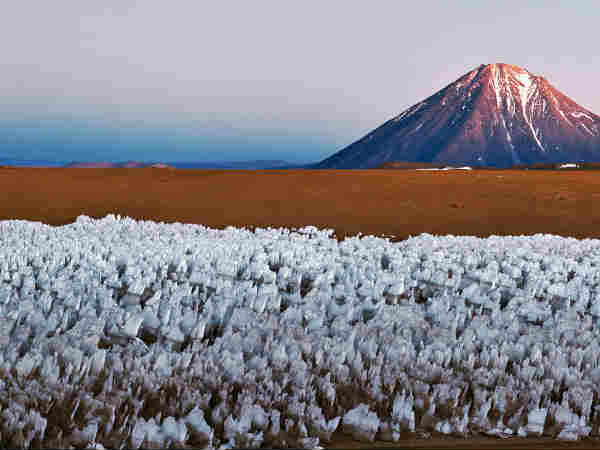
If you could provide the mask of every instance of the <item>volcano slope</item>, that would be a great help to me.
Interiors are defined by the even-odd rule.
[[[600,238],[600,212],[594,207],[600,199],[600,177],[597,171],[520,171],[516,170],[468,171],[365,170],[349,171],[254,171],[180,170],[151,168],[137,169],[42,169],[0,168],[0,220],[15,219],[39,221],[54,225],[69,224],[80,214],[99,218],[111,213],[147,220],[204,224],[211,227],[222,228],[227,226],[266,227],[296,227],[311,225],[335,229],[338,239],[358,233],[391,236],[394,242],[420,233],[486,236],[548,233],[579,238]],[[412,438],[394,443],[375,442],[366,444],[353,441],[339,433],[327,447],[338,448],[597,448],[599,441],[592,439],[575,443],[564,443],[546,439],[511,439],[478,438],[466,440],[432,435],[428,440]]]

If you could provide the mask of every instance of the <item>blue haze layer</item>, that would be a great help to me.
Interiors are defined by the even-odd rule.
[[[114,162],[134,161],[147,162],[200,162],[223,161],[246,161],[258,159],[281,160],[296,164],[314,163],[318,155],[335,151],[335,143],[331,139],[293,133],[283,133],[277,130],[251,131],[237,130],[232,128],[224,130],[217,127],[199,126],[186,128],[180,127],[164,127],[148,124],[130,124],[123,126],[113,126],[74,119],[45,119],[0,122],[0,162],[9,160],[54,163],[107,161]],[[312,160],[309,155],[316,155]]]

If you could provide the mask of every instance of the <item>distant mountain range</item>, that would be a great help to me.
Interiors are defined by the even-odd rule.
[[[275,165],[263,160],[241,162],[181,163],[150,163],[133,161],[112,163],[108,162],[73,162],[69,163],[32,160],[18,160],[0,159],[0,168],[7,167],[69,168],[141,168],[152,167],[156,168],[203,169],[248,170],[264,170],[313,169],[316,164],[298,165]],[[516,165],[509,168],[513,169],[548,170],[600,170],[600,163],[537,163],[530,165]],[[374,169],[414,170],[419,169],[460,169],[459,165],[413,162],[390,161],[382,164]],[[501,168],[488,166],[473,166],[475,170],[498,170]]]
[[[91,168],[126,168],[149,167],[164,168],[168,167],[179,168],[247,170],[284,169],[298,169],[307,167],[304,165],[292,164],[283,160],[261,160],[239,161],[207,162],[143,162],[137,161],[115,162],[106,161],[90,162],[70,161],[72,162],[63,162],[36,160],[0,159],[0,166],[45,167]]]
[[[600,116],[585,109],[557,90],[544,78],[512,65],[499,63],[479,66],[438,92],[394,117],[359,140],[313,166],[320,169],[358,169],[375,168],[392,161],[505,168],[543,163],[578,162],[600,162]]]
[[[106,168],[111,167],[131,168],[138,167],[164,167],[183,168],[224,169],[255,170],[288,167],[292,166],[289,162],[281,160],[253,160],[249,161],[234,161],[212,162],[149,162],[131,161],[114,163],[105,161],[101,162],[70,162],[63,167],[77,167],[81,168],[88,167]]]

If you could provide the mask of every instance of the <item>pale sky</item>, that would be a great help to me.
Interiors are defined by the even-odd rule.
[[[293,162],[314,162],[331,155],[405,109],[429,96],[480,64],[503,62],[520,66],[549,80],[554,86],[592,112],[600,113],[600,56],[596,31],[600,23],[600,5],[594,0],[561,1],[467,0],[442,1],[228,0],[167,1],[163,0],[22,0],[4,3],[0,20],[0,158],[79,160],[211,161],[218,160],[284,159]]]

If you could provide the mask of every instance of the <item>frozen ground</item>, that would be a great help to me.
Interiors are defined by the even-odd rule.
[[[571,163],[565,163],[567,164],[563,164],[558,168],[575,168],[579,167],[578,165]]]
[[[358,440],[397,440],[406,435],[449,434],[453,435],[548,436],[568,440],[599,435],[600,343],[598,338],[600,241],[568,239],[549,235],[486,238],[422,235],[397,243],[369,236],[336,241],[331,230],[239,229],[213,230],[195,225],[153,223],[111,216],[97,221],[81,215],[74,224],[58,227],[24,221],[0,221],[0,370],[0,447],[87,447],[108,448],[175,445],[219,448],[273,446],[315,447],[327,443],[334,431],[345,431]]]

